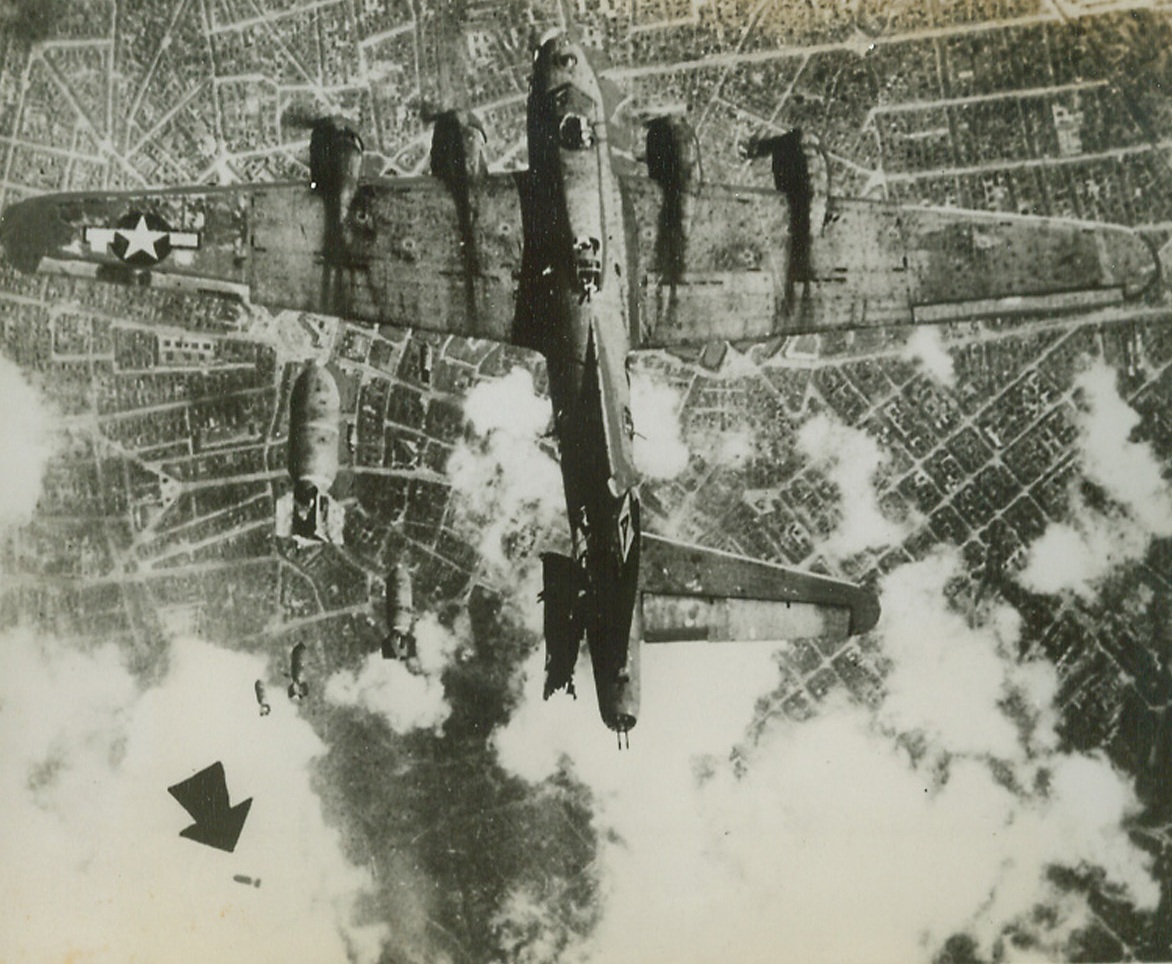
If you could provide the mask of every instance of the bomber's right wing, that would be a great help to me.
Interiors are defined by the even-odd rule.
[[[661,536],[642,533],[640,567],[640,604],[644,639],[649,643],[695,640],[720,641],[787,640],[826,637],[844,637],[868,631],[877,621],[881,610],[875,593],[854,583],[721,551],[678,542]]]
[[[879,201],[829,197],[820,222],[812,225],[808,253],[793,251],[789,207],[783,194],[767,189],[707,184],[681,196],[682,203],[666,204],[660,185],[642,176],[622,177],[623,194],[635,222],[640,331],[631,335],[634,348],[656,348],[702,344],[714,340],[759,340],[776,336],[894,324],[928,324],[995,316],[1095,307],[1135,296],[1148,286],[1158,271],[1154,252],[1138,234],[1122,226],[1064,219],[900,205]]]
[[[8,259],[24,270],[223,295],[277,309],[291,309],[467,336],[513,342],[517,286],[522,255],[521,175],[493,175],[471,183],[465,211],[437,177],[369,180],[360,184],[347,220],[348,241],[344,246],[328,223],[328,202],[302,182],[176,188],[134,192],[99,192],[40,195],[5,209],[1,236]]]

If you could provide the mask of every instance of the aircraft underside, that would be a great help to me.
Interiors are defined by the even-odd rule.
[[[546,355],[575,556],[545,556],[547,692],[569,687],[580,642],[590,647],[602,718],[622,735],[638,718],[640,644],[681,639],[723,641],[844,635],[869,631],[880,615],[875,593],[852,583],[641,532],[626,363],[629,351],[780,338],[796,334],[899,324],[930,324],[982,317],[1088,310],[1143,296],[1159,273],[1149,244],[1128,228],[1079,221],[917,207],[832,196],[825,178],[825,160],[795,132],[750,143],[748,153],[772,159],[775,191],[704,183],[694,136],[683,119],[648,124],[647,177],[614,171],[600,88],[580,48],[563,35],[545,42],[536,55],[529,107],[529,171],[491,175],[483,164],[483,130],[467,116],[451,111],[436,118],[430,178],[363,178],[361,138],[347,120],[329,117],[312,125],[310,182],[48,195],[19,202],[5,210],[0,235],[8,259],[22,270],[179,291],[512,344]],[[304,469],[305,478],[327,488],[333,476]]]

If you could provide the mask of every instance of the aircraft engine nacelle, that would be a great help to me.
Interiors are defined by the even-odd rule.
[[[804,220],[808,215],[810,232],[815,236],[819,235],[825,222],[827,201],[830,193],[828,158],[815,137],[803,137],[803,130],[795,128],[787,133],[763,138],[750,138],[743,152],[750,158],[767,157],[771,159],[774,184],[777,191],[785,196],[792,210],[798,212]]]
[[[574,696],[573,675],[584,630],[581,608],[583,596],[583,575],[579,563],[570,557],[555,553],[542,554],[543,569],[543,589],[541,597],[544,603],[544,632],[546,648],[544,698],[548,699],[554,692],[563,689]]]
[[[363,140],[354,124],[345,118],[337,115],[315,121],[312,127],[310,145],[310,182],[312,190],[319,194],[338,199],[341,203],[341,209],[345,210],[356,191],[361,173],[364,150]]]
[[[701,170],[699,142],[694,130],[684,117],[677,115],[654,118],[646,126],[646,159],[649,177],[658,182],[666,191],[689,192],[700,180]]]
[[[487,172],[487,164],[485,152],[486,136],[482,125],[476,117],[466,112],[447,111],[437,115],[434,123],[430,157],[430,168],[433,175],[450,184],[466,184],[475,181]]]

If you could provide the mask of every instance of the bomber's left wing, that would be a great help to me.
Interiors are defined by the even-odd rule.
[[[522,233],[519,175],[482,177],[469,187],[467,206],[462,206],[438,178],[375,179],[360,183],[344,227],[346,242],[329,225],[328,201],[301,182],[195,187],[136,192],[103,192],[45,195],[6,208],[0,233],[8,259],[24,270],[218,294],[279,309],[292,309],[502,341],[514,341],[515,291],[521,267]]]
[[[877,621],[881,610],[875,593],[851,582],[643,533],[640,564],[640,604],[644,639],[650,643],[694,640],[721,641],[785,640],[826,637],[844,637],[868,631]]]
[[[714,340],[753,340],[785,335],[896,324],[929,324],[985,317],[1097,307],[1137,296],[1158,273],[1154,252],[1139,235],[1123,226],[1065,219],[898,205],[881,201],[828,197],[824,216],[810,226],[808,251],[794,250],[790,208],[784,195],[767,189],[704,184],[665,204],[665,192],[656,181],[633,175],[621,178],[625,201],[634,221],[638,331],[631,334],[634,348],[656,348],[702,344]]]

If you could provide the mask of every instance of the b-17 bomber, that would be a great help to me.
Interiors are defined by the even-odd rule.
[[[876,593],[857,584],[643,532],[628,373],[631,352],[901,324],[923,324],[1096,308],[1140,298],[1158,273],[1149,244],[1128,228],[1076,220],[912,206],[835,196],[820,149],[799,131],[746,143],[745,153],[771,162],[775,190],[705,183],[696,139],[684,117],[651,118],[646,127],[646,174],[611,152],[612,118],[585,50],[563,32],[541,42],[535,56],[527,107],[528,169],[519,173],[489,173],[480,123],[459,112],[440,113],[434,126],[430,177],[364,177],[362,138],[349,121],[330,116],[312,127],[309,182],[45,195],[17,203],[4,212],[2,239],[7,257],[22,270],[225,297],[248,303],[506,343],[542,353],[547,364],[572,550],[544,556],[546,694],[570,688],[580,643],[589,646],[601,718],[622,739],[638,720],[642,642],[838,637],[867,632],[880,617]],[[318,541],[336,457],[314,467],[309,435],[337,429],[337,392],[324,369],[308,369],[292,392],[298,427],[289,454],[299,509],[294,534]]]
[[[236,0],[15,2],[0,10],[0,393],[7,402],[0,558],[0,710],[9,882],[0,923],[0,959],[532,961],[1165,960],[1172,950],[1172,678],[1167,629],[1172,568],[1172,5],[1145,0],[948,0],[897,4],[773,0],[444,3]]]

